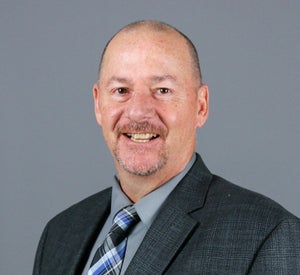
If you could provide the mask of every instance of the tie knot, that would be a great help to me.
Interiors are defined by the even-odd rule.
[[[123,230],[123,231],[127,231],[128,230],[137,223],[140,219],[133,205],[131,205],[124,208],[117,213],[114,219],[114,224],[119,225],[117,226]]]

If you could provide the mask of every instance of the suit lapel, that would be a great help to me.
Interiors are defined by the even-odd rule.
[[[162,212],[168,216],[156,220],[153,225],[149,230],[144,239],[136,254],[132,260],[125,274],[162,274],[178,250],[196,225],[197,225],[195,221],[177,209],[173,211],[170,209]]]
[[[78,240],[79,244],[77,252],[77,259],[74,259],[74,262],[77,263],[77,267],[73,270],[78,270],[73,274],[78,274],[79,270],[81,273],[87,261],[90,252],[98,235],[102,228],[110,211],[111,201],[111,189],[108,189],[107,192],[101,192],[101,198],[97,198],[96,201],[97,201],[94,205],[93,210],[91,209],[86,213],[87,217],[85,222],[78,231],[79,233],[77,240]]]
[[[69,212],[70,214],[68,219],[74,222],[67,222],[59,225],[64,228],[58,237],[60,241],[56,243],[57,246],[55,258],[58,259],[62,259],[66,264],[54,267],[55,270],[61,270],[56,274],[80,274],[85,266],[90,251],[110,211],[111,189],[108,189],[103,192],[101,192],[91,197],[80,203],[79,202],[80,207],[74,206],[75,210]]]
[[[127,269],[126,274],[162,274],[193,231],[199,224],[188,214],[193,211],[200,208],[204,205],[206,195],[212,176],[202,161],[198,154],[196,162],[188,173],[169,196],[161,209],[159,214],[153,223]]]

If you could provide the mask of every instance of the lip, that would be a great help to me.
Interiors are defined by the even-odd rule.
[[[132,134],[124,133],[119,136],[119,141],[125,145],[129,147],[142,147],[144,148],[149,147],[153,148],[156,145],[161,142],[161,139],[159,135],[155,134],[143,133],[142,135],[141,133],[137,134]],[[150,139],[149,137],[150,135]]]
[[[150,141],[159,137],[159,135],[154,133],[126,133],[125,136],[126,136],[132,140],[133,142],[140,143],[145,143],[150,142]]]

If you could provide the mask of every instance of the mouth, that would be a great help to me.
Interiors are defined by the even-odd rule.
[[[133,142],[144,143],[149,142],[154,139],[158,138],[159,136],[158,134],[150,133],[125,133],[124,135],[131,139]]]

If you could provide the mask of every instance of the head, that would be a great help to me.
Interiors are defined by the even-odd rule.
[[[100,76],[104,57],[107,49],[110,43],[116,35],[117,36],[120,32],[134,30],[139,28],[148,27],[153,31],[162,32],[174,31],[176,32],[184,38],[191,58],[191,66],[192,66],[194,70],[195,76],[200,82],[200,84],[202,80],[202,76],[199,59],[198,55],[197,50],[192,41],[183,33],[174,27],[170,25],[163,22],[157,21],[137,21],[127,25],[124,27],[113,36],[107,43],[102,53],[99,64],[99,68],[98,72]]]
[[[193,154],[196,144],[196,129],[204,124],[208,115],[208,87],[202,83],[200,67],[196,50],[191,41],[184,35],[174,28],[164,23],[153,21],[141,21],[129,25],[120,30],[108,43],[103,52],[99,68],[99,80],[93,87],[96,118],[102,128],[104,137],[113,156],[118,173],[122,175],[134,175],[140,177],[151,177],[156,176],[163,181],[168,180],[183,169]]]

